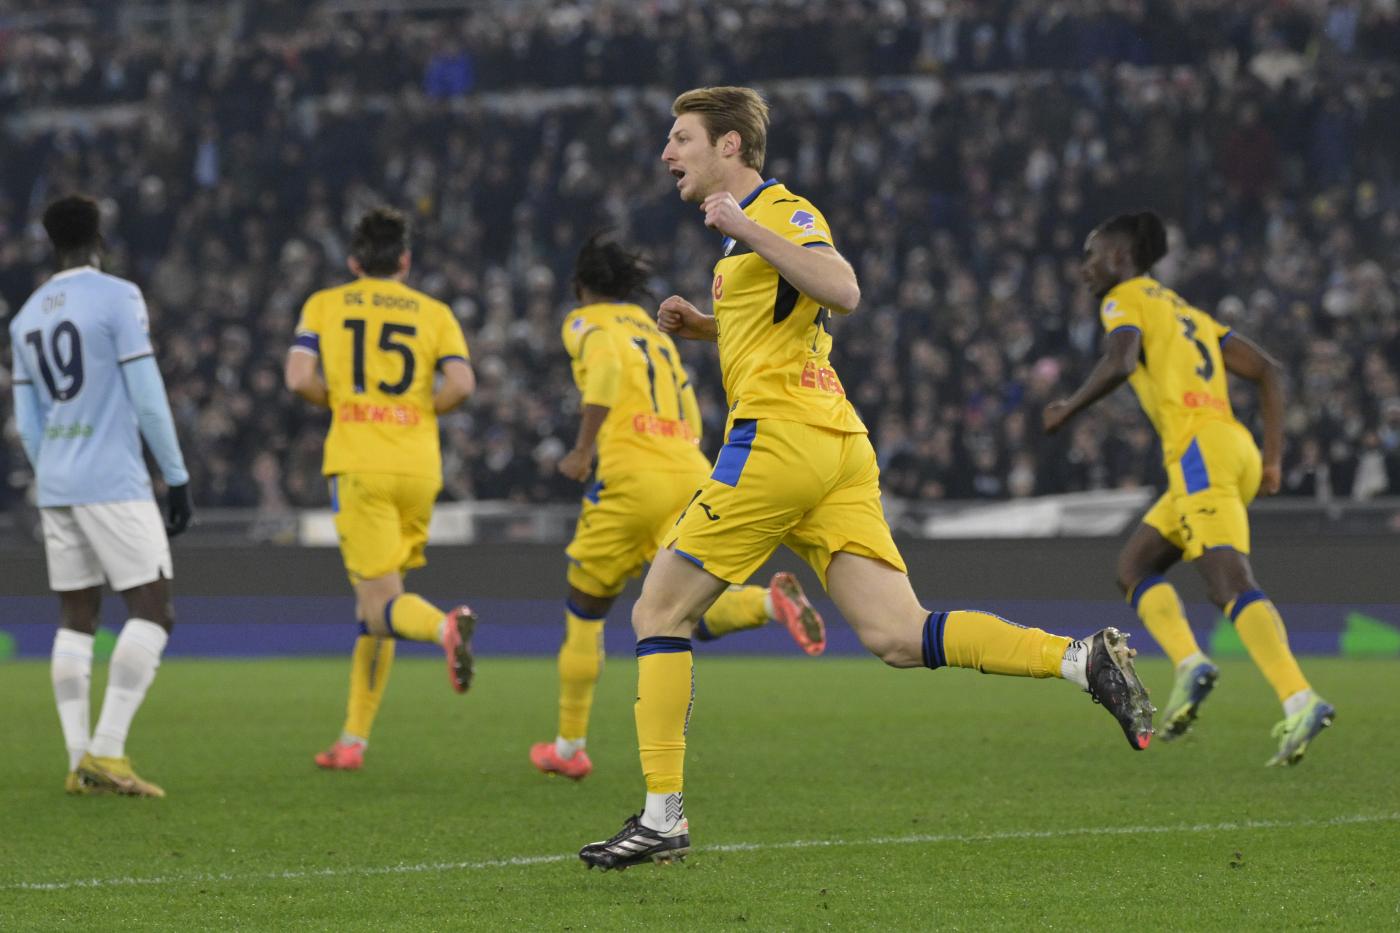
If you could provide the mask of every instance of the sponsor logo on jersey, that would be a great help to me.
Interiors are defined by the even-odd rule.
[[[402,405],[383,405],[368,403],[346,402],[341,404],[337,410],[337,421],[344,422],[387,424],[406,426],[414,426],[422,422],[422,415],[416,408]]]
[[[714,279],[712,289],[713,298],[717,301],[721,300],[723,296],[723,274],[717,274]]]
[[[826,392],[839,395],[845,395],[844,389],[834,370],[828,367],[819,367],[809,361],[804,367],[800,381],[801,386],[805,388],[814,388]]]
[[[1223,413],[1230,411],[1226,400],[1216,397],[1207,392],[1193,391],[1183,393],[1182,402],[1184,406],[1191,409],[1207,408]]]
[[[816,227],[816,216],[810,211],[799,209],[794,211],[789,221],[793,225],[803,230],[805,234],[827,237],[826,232]]]

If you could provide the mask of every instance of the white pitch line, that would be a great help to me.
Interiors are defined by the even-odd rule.
[[[703,853],[720,853],[871,846],[993,842],[1016,840],[1056,839],[1089,836],[1122,836],[1221,832],[1303,828],[1319,828],[1400,821],[1400,812],[1369,815],[1355,815],[1313,820],[1261,820],[1157,826],[1083,827],[1054,830],[1012,830],[975,834],[926,834],[860,839],[795,840],[772,843],[736,843],[705,846],[698,850]],[[567,862],[577,859],[575,854],[537,855],[488,860],[281,871],[256,874],[209,873],[179,876],[99,878],[49,882],[22,882],[0,885],[0,890],[41,891],[137,886],[156,886],[234,881],[247,882],[308,879],[353,876],[369,876],[481,870]]]

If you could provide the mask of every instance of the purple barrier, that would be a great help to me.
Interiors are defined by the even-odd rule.
[[[357,633],[351,597],[187,597],[176,597],[177,630],[167,653],[175,657],[266,657],[347,653]],[[1301,653],[1400,656],[1400,604],[1289,604],[1281,606],[1294,648]],[[473,606],[481,619],[475,644],[482,655],[553,655],[562,634],[562,604],[558,599],[474,599]],[[977,606],[1026,625],[1082,636],[1110,623],[1135,633],[1134,646],[1147,655],[1160,652],[1129,609],[1117,601],[947,600],[946,606]],[[43,657],[49,653],[58,610],[54,597],[0,597],[0,640],[10,656]],[[697,651],[724,654],[798,654],[785,631],[773,625],[710,643],[697,643]],[[1191,604],[1187,611],[1202,642],[1214,655],[1229,654],[1240,650],[1232,628],[1208,605]],[[628,622],[631,601],[620,600],[610,615],[604,636],[609,654],[629,654],[634,642]],[[829,601],[815,604],[828,620],[830,654],[860,654],[864,650]],[[120,599],[107,598],[102,612],[103,626],[115,632],[125,618]],[[428,655],[438,650],[432,646],[404,643],[400,650]]]

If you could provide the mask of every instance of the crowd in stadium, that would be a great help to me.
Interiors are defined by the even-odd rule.
[[[363,209],[385,202],[409,209],[415,220],[413,285],[449,301],[463,321],[481,384],[475,400],[443,422],[447,497],[544,501],[579,495],[554,467],[572,442],[577,416],[558,324],[570,306],[569,267],[583,237],[603,225],[647,248],[656,267],[655,295],[706,296],[718,241],[676,196],[658,158],[669,120],[670,91],[706,82],[758,81],[774,106],[766,173],[814,200],[861,277],[862,308],[834,324],[836,367],[877,442],[888,494],[919,499],[998,498],[1160,482],[1155,436],[1127,393],[1054,439],[1040,433],[1040,407],[1079,380],[1095,358],[1100,330],[1094,301],[1077,282],[1083,236],[1110,213],[1150,206],[1172,222],[1173,252],[1157,272],[1190,300],[1254,337],[1286,364],[1291,395],[1285,493],[1364,497],[1400,490],[1400,190],[1392,139],[1400,118],[1400,7],[1386,0],[1298,5],[1258,2],[844,2],[839,9],[862,29],[832,29],[791,3],[657,3],[654,22],[627,3],[474,5],[468,15],[334,17],[285,4],[250,4],[238,47],[215,41],[173,47],[155,35],[113,41],[102,22],[39,34],[0,31],[0,247],[0,307],[7,318],[50,269],[38,216],[49,197],[79,189],[99,195],[109,216],[108,268],[142,286],[200,505],[277,508],[326,502],[319,471],[322,418],[282,389],[281,364],[301,302],[315,289],[343,281],[347,230]],[[726,415],[713,347],[685,350],[700,389],[711,452]],[[11,496],[28,482],[14,438],[0,452]],[[1255,407],[1247,390],[1235,402],[1247,424]],[[615,85],[583,94],[539,89]],[[841,80],[855,74],[897,76],[874,82]]]

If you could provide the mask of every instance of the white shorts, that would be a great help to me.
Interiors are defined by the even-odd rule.
[[[59,592],[78,590],[101,585],[105,578],[116,592],[120,592],[152,582],[161,577],[172,578],[172,559],[163,521],[154,500],[136,500],[44,508],[40,509],[51,590]]]

